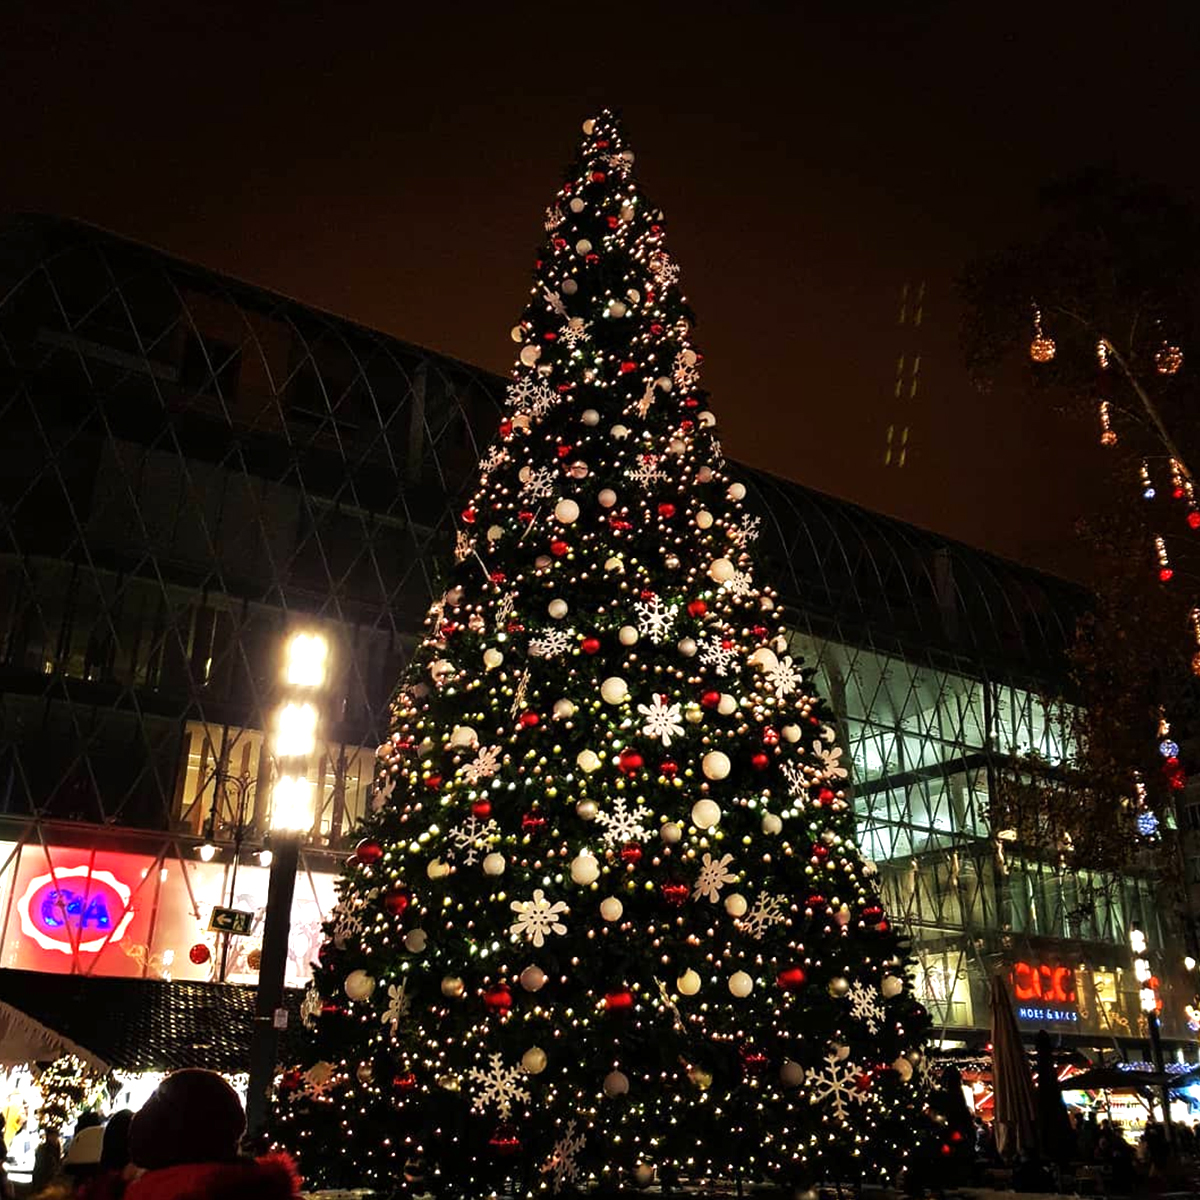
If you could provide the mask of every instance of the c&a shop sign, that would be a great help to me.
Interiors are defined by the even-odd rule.
[[[16,903],[22,932],[43,949],[70,955],[80,952],[96,952],[121,940],[133,919],[132,888],[112,871],[86,864],[49,870],[29,878]]]

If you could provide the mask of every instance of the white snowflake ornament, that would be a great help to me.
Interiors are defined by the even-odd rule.
[[[732,854],[727,854],[715,861],[709,853],[705,853],[702,860],[701,870],[694,887],[692,899],[697,900],[704,896],[710,903],[716,903],[719,899],[721,888],[727,884],[736,882],[737,876],[726,869],[733,860]]]
[[[634,603],[639,634],[650,638],[656,645],[661,644],[670,638],[678,613],[678,606],[665,605],[659,596],[652,596],[648,599],[639,600]]]
[[[626,798],[619,794],[608,812],[597,812],[595,820],[605,830],[602,836],[605,844],[609,846],[623,845],[648,839],[652,834],[643,827],[640,821],[640,811],[636,809],[632,812],[628,811]]]
[[[467,1073],[469,1078],[481,1086],[472,1102],[472,1107],[481,1112],[489,1105],[494,1105],[501,1120],[506,1120],[510,1117],[513,1103],[519,1101],[530,1103],[532,1098],[529,1092],[519,1084],[525,1073],[521,1066],[505,1067],[500,1052],[490,1055],[488,1068],[471,1067]]]
[[[567,933],[567,928],[559,919],[561,914],[570,910],[564,901],[549,902],[546,898],[543,890],[539,888],[534,891],[532,899],[527,901],[512,901],[509,906],[518,917],[510,927],[510,933],[514,938],[524,937],[537,948],[541,948],[545,942],[546,935],[551,933],[561,936]]]
[[[668,698],[659,694],[655,694],[650,705],[638,704],[637,709],[646,718],[641,733],[646,737],[659,740],[664,747],[670,747],[673,738],[682,737],[684,733],[680,703],[668,703]]]

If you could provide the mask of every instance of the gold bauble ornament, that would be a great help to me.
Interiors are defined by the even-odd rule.
[[[1155,366],[1158,373],[1169,376],[1177,373],[1183,365],[1183,353],[1180,347],[1164,342],[1155,355]]]
[[[1038,334],[1031,342],[1029,351],[1032,361],[1039,363],[1045,363],[1054,359],[1056,352],[1056,342],[1043,334]]]

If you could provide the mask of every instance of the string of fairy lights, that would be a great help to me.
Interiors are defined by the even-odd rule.
[[[1190,530],[1200,530],[1200,511],[1191,474],[1177,452],[1149,398],[1134,378],[1129,366],[1107,338],[1099,337],[1095,347],[1098,372],[1097,405],[1100,445],[1109,449],[1119,445],[1119,435],[1113,424],[1113,406],[1109,396],[1114,363],[1129,382],[1147,409],[1163,447],[1171,500],[1182,503],[1185,523]],[[1180,760],[1178,744],[1172,739],[1170,723],[1166,715],[1161,714],[1156,733],[1163,777],[1170,790],[1181,790],[1187,785],[1187,774]],[[1057,356],[1057,342],[1046,333],[1040,308],[1035,304],[1033,311],[1033,335],[1028,351],[1034,364],[1047,364]],[[1154,371],[1160,377],[1176,376],[1184,366],[1184,354],[1179,346],[1164,338],[1153,354]],[[1168,585],[1175,577],[1166,539],[1162,534],[1154,534],[1152,544],[1157,580]],[[1158,494],[1149,459],[1143,458],[1137,467],[1142,500],[1154,502]],[[1190,661],[1192,672],[1200,678],[1200,610],[1193,608],[1188,621],[1193,647]],[[1153,823],[1148,814],[1139,815],[1139,830],[1144,833],[1153,831]],[[1144,800],[1146,786],[1135,771],[1134,780],[1136,795]]]
[[[608,111],[584,123],[581,149],[547,215],[529,302],[511,337],[519,347],[504,420],[480,464],[480,487],[461,513],[453,568],[395,697],[364,834],[340,881],[339,900],[304,1009],[313,1033],[307,1059],[283,1076],[275,1130],[311,1181],[327,1186],[404,1186],[458,1196],[553,1193],[592,1183],[681,1179],[770,1180],[808,1191],[821,1179],[894,1178],[924,1145],[929,1017],[913,993],[904,949],[880,902],[876,867],[861,858],[837,733],[807,673],[793,657],[774,593],[754,578],[758,521],[721,451],[676,263],[664,244],[665,218],[641,193],[617,118]]]

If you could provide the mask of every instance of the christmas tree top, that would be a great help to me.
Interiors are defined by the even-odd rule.
[[[549,211],[530,301],[512,335],[520,347],[504,421],[480,468],[480,487],[461,517],[451,584],[434,606],[394,704],[365,835],[346,872],[307,1010],[315,1030],[308,1062],[285,1077],[277,1127],[311,1181],[441,1189],[446,1195],[477,1196],[509,1184],[530,1193],[618,1175],[771,1178],[798,1184],[894,1171],[913,1135],[926,1016],[911,994],[899,947],[855,840],[846,769],[830,717],[792,654],[770,590],[757,582],[752,553],[760,522],[721,452],[662,215],[640,192],[617,118],[607,111],[586,122],[579,154]]]

